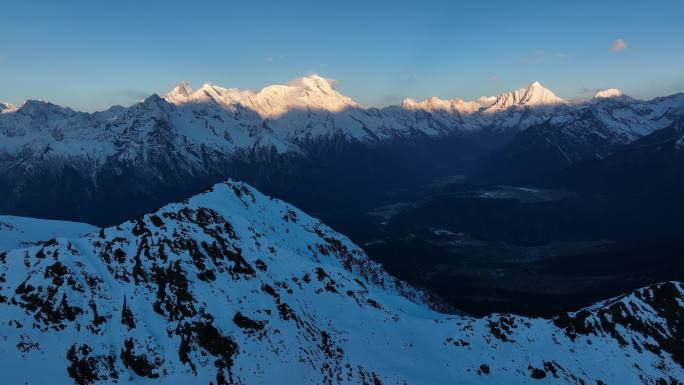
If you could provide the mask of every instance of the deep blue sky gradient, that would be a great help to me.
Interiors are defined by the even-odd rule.
[[[628,1],[370,1],[74,1],[20,1],[4,2],[0,16],[0,101],[19,103],[28,98],[48,100],[77,109],[91,111],[117,104],[128,105],[154,92],[164,94],[177,82],[187,80],[196,88],[206,81],[227,87],[254,89],[313,73],[338,80],[338,90],[367,105],[380,106],[399,102],[405,96],[422,99],[428,96],[473,98],[518,88],[537,80],[567,99],[590,97],[597,88],[619,87],[632,96],[647,98],[684,91],[684,0]],[[625,39],[628,48],[617,53],[609,49],[615,39]]]

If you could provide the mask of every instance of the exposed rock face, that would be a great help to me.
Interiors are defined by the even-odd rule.
[[[35,247],[0,253],[0,326],[3,381],[10,383],[50,384],[144,383],[282,383],[286,384],[397,383],[525,383],[541,379],[570,384],[618,383],[623,384],[678,383],[684,376],[681,347],[684,289],[679,282],[662,283],[550,321],[500,314],[479,318],[444,313],[440,300],[391,277],[346,238],[288,204],[268,198],[243,183],[226,182],[181,203],[170,204],[153,213],[81,238],[56,238]]]

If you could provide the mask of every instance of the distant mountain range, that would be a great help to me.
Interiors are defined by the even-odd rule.
[[[481,173],[486,179],[508,183],[528,183],[549,175],[584,160],[599,160],[605,158],[627,144],[660,130],[666,130],[678,119],[684,115],[684,94],[678,94],[645,102],[635,100],[626,96],[608,96],[599,92],[599,97],[586,104],[577,106],[567,113],[558,115],[544,122],[531,126],[517,134],[514,138],[499,149],[485,162]],[[618,95],[614,92],[608,95]]]
[[[451,383],[484,384],[549,382],[567,384],[679,384],[684,376],[684,294],[680,262],[684,154],[684,93],[641,102],[611,88],[584,102],[568,102],[536,82],[518,90],[471,101],[430,98],[382,108],[366,108],[335,90],[332,82],[318,75],[246,92],[207,84],[196,90],[183,82],[164,96],[153,95],[132,106],[86,114],[38,100],[19,105],[0,104],[0,214],[0,236],[0,348],[7,370],[0,376],[7,383],[99,384],[120,382],[242,384],[258,383],[329,384]],[[303,211],[331,221],[363,239],[369,255],[426,290],[396,279],[351,241]],[[580,308],[617,293],[627,293],[575,311],[546,302],[568,298]],[[550,318],[533,318],[492,312],[498,305]],[[231,178],[249,182],[268,194],[294,202],[295,207],[265,195],[244,182],[223,181]],[[460,305],[468,306],[483,317],[465,316]]]
[[[262,383],[303,384],[511,384],[543,382],[561,384],[677,384],[684,376],[684,353],[681,342],[684,331],[684,286],[678,282],[658,283],[595,305],[548,319],[499,314],[476,318],[456,313],[433,295],[395,279],[349,240],[291,205],[263,195],[244,183],[228,182],[216,185],[198,195],[121,224],[81,235],[65,234],[30,247],[0,252],[0,332],[4,383],[69,384],[85,385],[110,383],[245,384]]]
[[[343,206],[352,201],[369,205],[386,191],[448,175],[467,174],[498,183],[529,181],[587,159],[602,159],[625,145],[671,124],[684,108],[684,95],[679,94],[647,101],[635,100],[613,89],[598,93],[594,99],[579,103],[567,102],[537,82],[516,91],[470,101],[430,98],[420,103],[407,99],[398,106],[365,108],[336,91],[329,80],[315,75],[256,91],[243,91],[206,84],[195,91],[184,82],[163,97],[154,95],[128,108],[118,106],[96,113],[78,112],[46,102],[30,100],[17,107],[4,104],[0,118],[0,210],[4,213],[77,220],[106,226],[192,194],[213,183],[231,177],[251,182],[264,191],[291,201],[312,212]]]

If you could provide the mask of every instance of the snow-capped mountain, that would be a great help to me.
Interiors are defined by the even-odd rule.
[[[527,87],[511,92],[502,94],[497,97],[492,105],[488,107],[486,111],[490,113],[499,111],[514,107],[520,108],[523,107],[545,107],[562,105],[567,103],[565,100],[557,96],[551,91],[543,86],[537,80]]]
[[[24,149],[46,149],[69,156],[85,151],[95,160],[101,160],[117,152],[116,146],[94,146],[89,140],[96,139],[102,143],[145,139],[155,122],[163,120],[173,133],[183,137],[190,147],[204,146],[225,152],[262,146],[274,146],[279,152],[298,151],[297,143],[307,139],[327,138],[338,135],[368,143],[421,134],[432,137],[454,133],[478,131],[487,128],[513,128],[521,130],[554,117],[561,122],[571,120],[587,108],[594,108],[594,104],[581,104],[570,109],[566,102],[536,81],[524,88],[492,97],[482,97],[475,101],[447,100],[432,97],[419,103],[407,98],[400,106],[365,109],[348,97],[335,90],[331,81],[315,74],[280,85],[268,86],[259,91],[244,91],[207,84],[194,91],[188,83],[181,83],[162,98],[154,95],[128,108],[114,107],[106,111],[91,114],[78,112],[46,102],[30,100],[18,108],[7,107],[8,114],[0,119],[0,132],[11,139],[2,147],[6,153],[16,153]],[[663,107],[656,101],[627,103],[615,114],[604,114],[603,121],[618,135],[637,126],[645,126],[644,132],[664,127]],[[654,110],[643,115],[646,108]]]
[[[601,90],[596,92],[597,93],[593,97],[597,99],[600,98],[606,98],[619,97],[623,94],[622,93],[619,89],[614,88],[610,88],[610,89]]]
[[[472,101],[465,101],[459,98],[448,100],[443,100],[436,97],[431,97],[419,103],[407,97],[401,104],[401,108],[412,111],[422,111],[429,112],[443,124],[447,126],[458,127],[461,131],[476,132],[484,129],[505,130],[523,130],[530,126],[546,121],[552,117],[566,113],[568,102],[557,96],[551,91],[536,81],[526,87],[510,92],[488,97],[484,96]]]
[[[102,383],[325,384],[499,384],[503,383],[610,384],[678,383],[684,376],[681,346],[684,287],[676,282],[661,283],[551,320],[500,314],[479,318],[438,312],[441,303],[424,292],[392,278],[346,238],[288,204],[266,197],[244,183],[226,182],[183,202],[169,205],[134,220],[81,237],[50,239],[39,246],[0,253],[0,286],[2,377],[5,383],[90,385]]]
[[[537,80],[528,86],[511,92],[506,92],[494,97],[481,97],[476,100],[470,101],[464,101],[458,98],[451,100],[443,100],[436,97],[431,97],[421,102],[417,103],[412,99],[408,98],[403,101],[401,105],[407,109],[420,109],[431,112],[440,111],[447,111],[453,113],[471,114],[478,112],[489,114],[512,108],[537,107],[543,106],[549,107],[567,104],[568,102],[557,96],[551,91],[543,86]]]
[[[487,106],[492,105],[485,100],[469,101],[465,101],[459,98],[456,98],[452,100],[444,100],[434,96],[420,102],[417,102],[410,98],[404,99],[401,103],[401,107],[408,110],[423,110],[431,113],[442,112],[453,114],[458,114],[469,115],[478,112]]]
[[[528,183],[582,161],[594,159],[603,159],[624,146],[663,128],[667,127],[684,114],[684,94],[676,94],[668,97],[658,98],[648,102],[641,102],[624,95],[616,95],[596,98],[590,103],[577,106],[565,114],[555,116],[544,122],[530,127],[516,134],[511,141],[496,151],[484,165],[481,176],[487,180],[509,183]]]
[[[237,89],[228,89],[206,83],[199,89],[194,92],[186,82],[180,84],[164,97],[168,101],[177,105],[191,103],[214,102],[228,109],[233,109],[239,106],[250,109],[266,120],[277,118],[293,110],[316,110],[332,112],[339,112],[346,109],[360,107],[350,98],[342,95],[333,88],[333,82],[317,75],[312,75],[294,80],[285,85],[274,85],[266,87],[259,91],[241,91]]]
[[[67,219],[107,225],[192,194],[213,183],[231,177],[250,181],[262,189],[305,205],[313,198],[298,196],[313,185],[332,186],[330,191],[315,191],[315,197],[349,193],[338,186],[367,185],[382,177],[391,183],[376,187],[378,192],[400,187],[390,180],[419,180],[471,172],[474,163],[518,133],[530,132],[529,127],[552,127],[550,142],[561,142],[566,135],[586,144],[587,150],[564,152],[603,154],[671,123],[674,111],[684,106],[681,94],[644,102],[625,97],[602,98],[579,104],[568,104],[537,82],[516,91],[472,101],[431,99],[418,103],[410,101],[380,109],[363,107],[336,90],[332,81],[314,74],[282,85],[268,86],[259,91],[246,91],[205,84],[196,91],[183,82],[162,98],[154,95],[128,108],[117,106],[97,113],[83,113],[46,102],[29,100],[16,109],[0,114],[0,210],[9,214]],[[141,206],[134,209],[129,203],[132,198]],[[584,137],[599,138],[598,142],[584,141]]]
[[[8,103],[1,103],[0,101],[0,113],[11,112],[15,111],[17,109],[16,106],[13,105]]]

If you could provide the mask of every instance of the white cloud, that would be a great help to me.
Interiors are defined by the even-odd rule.
[[[626,49],[627,47],[627,43],[622,39],[618,39],[614,40],[611,46],[610,50],[614,52],[622,51]]]

